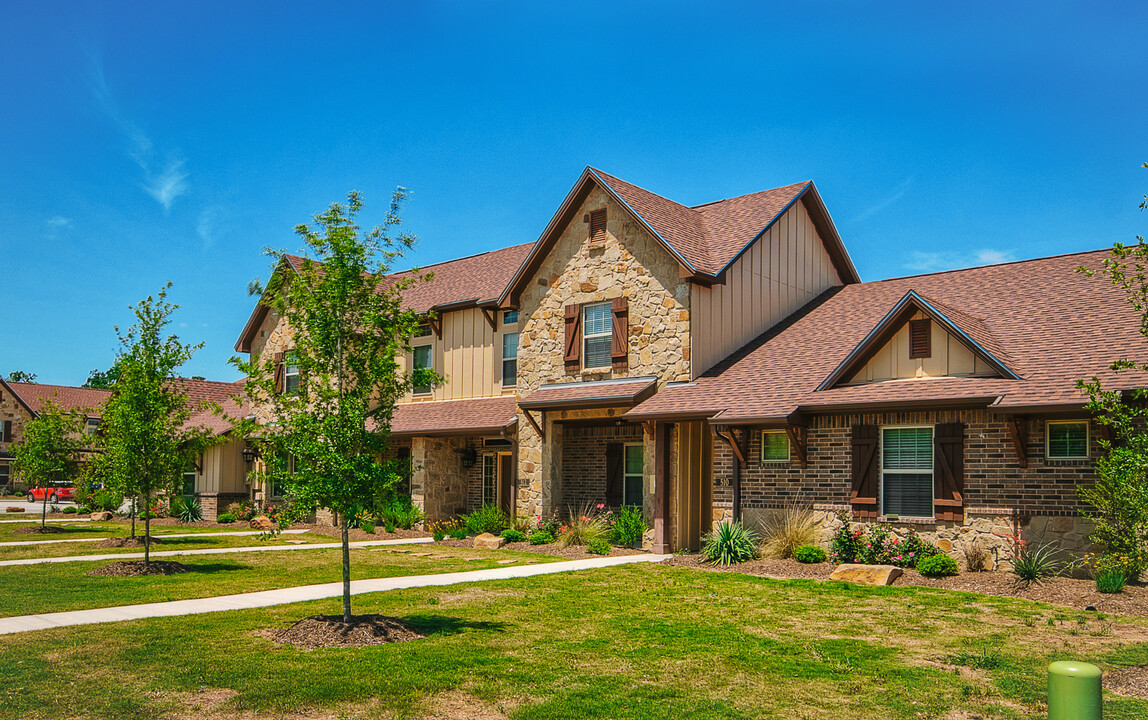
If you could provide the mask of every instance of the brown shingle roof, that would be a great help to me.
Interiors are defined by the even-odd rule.
[[[45,384],[8,382],[7,384],[33,412],[39,414],[44,401],[53,400],[62,410],[86,410],[91,417],[99,417],[99,409],[111,394],[109,390],[102,390]]]
[[[516,399],[513,395],[490,398],[409,403],[397,405],[391,418],[391,434],[397,436],[420,436],[478,434],[498,434],[516,422]]]
[[[591,407],[632,405],[649,396],[656,388],[656,378],[652,376],[590,382],[570,382],[545,385],[518,402],[522,408],[543,409],[566,407]]]
[[[631,418],[707,413],[729,422],[782,419],[801,408],[824,410],[829,406],[955,400],[993,396],[1002,409],[1057,405],[1080,408],[1084,401],[1075,380],[1096,375],[1113,387],[1129,385],[1130,377],[1115,378],[1108,365],[1121,356],[1148,362],[1148,343],[1139,333],[1139,319],[1116,288],[1103,280],[1074,273],[1076,266],[1099,267],[1108,250],[1084,253],[852,285],[829,290],[806,307],[688,385],[667,387],[626,415]],[[984,331],[997,341],[1020,379],[957,378],[902,380],[815,390],[897,303],[910,290],[983,323]]]

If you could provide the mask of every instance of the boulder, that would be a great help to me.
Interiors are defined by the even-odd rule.
[[[488,533],[484,533],[475,537],[473,543],[473,547],[481,549],[498,549],[506,542],[505,538]]]
[[[860,584],[875,585],[890,585],[904,573],[900,568],[889,565],[842,564],[835,569],[830,576],[830,580],[835,580]]]
[[[114,516],[112,512],[106,511],[91,512],[90,519],[94,521],[108,521],[112,520]]]
[[[265,532],[269,532],[275,529],[276,525],[274,522],[264,515],[260,515],[253,518],[250,522],[250,527],[255,530],[259,530]]]

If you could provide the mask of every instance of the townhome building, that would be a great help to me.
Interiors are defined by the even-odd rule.
[[[715,521],[731,517],[759,527],[770,513],[791,504],[814,508],[826,532],[846,519],[887,522],[927,535],[954,552],[976,540],[999,554],[1005,534],[1017,531],[1079,550],[1087,533],[1076,488],[1091,483],[1105,428],[1088,416],[1076,379],[1096,376],[1117,387],[1132,381],[1112,374],[1108,365],[1119,357],[1148,361],[1138,318],[1113,286],[1075,271],[1080,265],[1098,269],[1104,250],[863,284],[812,181],[694,206],[681,205],[594,168],[584,170],[536,241],[425,268],[436,276],[405,294],[403,304],[427,317],[403,367],[431,367],[447,379],[441,387],[417,388],[395,408],[391,451],[412,461],[411,496],[435,520],[495,502],[514,515],[572,514],[587,506],[641,505],[651,525],[646,544],[657,552],[696,547]],[[257,306],[236,346],[237,351],[286,357],[291,343],[281,320]],[[302,260],[288,256],[286,272]]]

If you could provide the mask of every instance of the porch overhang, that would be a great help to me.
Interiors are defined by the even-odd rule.
[[[588,382],[570,382],[545,385],[518,402],[518,406],[524,410],[584,409],[625,406],[630,407],[637,405],[654,394],[657,388],[657,378],[652,376],[643,376]]]
[[[517,423],[514,395],[488,398],[409,403],[397,405],[392,415],[390,433],[391,437],[501,435],[509,433]]]

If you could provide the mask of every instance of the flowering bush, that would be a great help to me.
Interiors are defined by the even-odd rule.
[[[908,531],[904,539],[896,537],[886,525],[871,525],[867,533],[862,529],[852,529],[847,513],[842,513],[838,518],[843,522],[831,542],[830,559],[835,563],[852,563],[892,565],[909,568],[916,567],[920,560],[941,554],[940,549],[922,538],[913,530]]]
[[[558,528],[557,540],[561,546],[566,547],[573,545],[586,545],[595,540],[605,540],[609,529],[609,520],[612,516],[602,503],[594,507],[586,503],[578,512],[572,514],[570,518]]]

